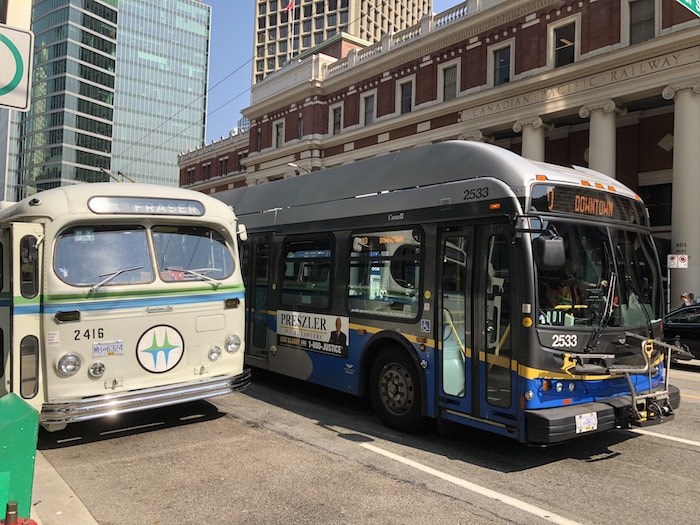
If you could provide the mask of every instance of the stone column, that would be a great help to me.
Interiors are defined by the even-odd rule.
[[[665,99],[674,101],[672,212],[672,253],[689,255],[688,269],[671,269],[671,292],[670,303],[672,308],[679,304],[679,297],[682,292],[693,292],[697,297],[700,292],[700,238],[698,234],[697,217],[696,213],[700,196],[700,79],[694,79],[685,83],[668,86],[663,90],[662,95]]]
[[[545,130],[553,128],[549,125],[544,124],[541,118],[538,116],[530,119],[522,119],[515,122],[512,128],[515,133],[522,133],[522,156],[531,160],[544,162],[545,158]]]
[[[584,105],[579,111],[579,116],[585,119],[590,117],[589,142],[589,167],[612,177],[616,177],[616,116],[620,111],[612,99]]]

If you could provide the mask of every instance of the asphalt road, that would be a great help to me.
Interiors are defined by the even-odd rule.
[[[363,401],[324,389],[268,374],[255,374],[253,385],[244,392],[170,409],[125,417],[117,421],[73,425],[58,434],[40,433],[41,464],[70,492],[49,503],[48,474],[34,482],[43,501],[34,501],[43,525],[204,524],[341,524],[478,524],[595,523],[624,524],[651,523],[696,524],[700,508],[700,371],[672,370],[672,382],[682,389],[682,405],[673,421],[645,429],[646,434],[622,430],[587,437],[548,449],[530,448],[496,436],[472,430],[455,430],[446,435],[429,428],[423,435],[403,435],[383,427]],[[78,506],[84,514],[78,519]]]

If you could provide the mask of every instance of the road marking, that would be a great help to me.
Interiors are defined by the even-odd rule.
[[[370,444],[364,443],[359,445],[366,449],[409,466],[436,477],[449,482],[473,492],[501,502],[534,515],[550,522],[565,525],[579,525],[577,522],[517,499],[472,483],[465,480],[440,471],[390,452]]]
[[[661,434],[642,429],[626,429],[639,434],[647,435],[659,438],[673,441],[697,447],[700,447],[700,442],[682,438]]]

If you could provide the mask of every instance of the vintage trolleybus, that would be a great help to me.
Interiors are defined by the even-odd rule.
[[[472,142],[446,142],[396,153],[301,176],[220,194],[247,227],[249,238],[241,252],[248,295],[246,360],[252,365],[354,394],[369,396],[380,419],[389,426],[410,432],[428,417],[450,420],[536,444],[556,443],[586,433],[669,420],[680,403],[679,391],[668,384],[667,372],[671,349],[659,342],[663,304],[660,270],[643,203],[632,191],[613,179],[584,168],[566,168],[529,161],[498,147]]]
[[[0,305],[0,396],[13,391],[40,411],[40,422],[51,431],[62,428],[68,423],[200,399],[239,390],[249,384],[250,372],[244,369],[244,292],[237,254],[237,220],[230,207],[217,200],[189,190],[138,184],[104,183],[67,186],[42,192],[16,203],[3,203],[0,213],[0,258],[2,262],[2,301]]]

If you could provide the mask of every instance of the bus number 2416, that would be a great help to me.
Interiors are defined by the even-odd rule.
[[[74,330],[74,340],[78,341],[82,339],[95,339],[100,338],[100,339],[104,337],[104,328],[94,328],[92,329],[78,330]]]

